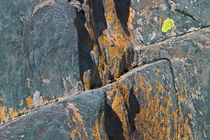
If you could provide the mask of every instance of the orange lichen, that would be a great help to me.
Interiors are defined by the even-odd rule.
[[[30,97],[32,96],[28,96],[26,99],[27,107],[30,108],[33,106],[33,99]]]
[[[135,95],[137,99],[139,96],[138,91],[138,87],[134,84],[133,85],[134,95]]]
[[[191,120],[193,118],[192,114],[188,114],[188,116]]]
[[[19,137],[24,138],[24,135],[23,134]]]
[[[76,120],[74,116],[72,116],[73,123],[74,122],[76,122]]]
[[[42,100],[42,104],[48,104],[49,102],[49,100],[47,98],[46,100]],[[44,97],[41,98],[44,99]]]
[[[128,90],[126,86],[127,85],[120,84],[122,83],[118,83],[111,89],[114,90],[116,93],[112,104],[112,108],[117,115],[120,119],[120,120],[122,123],[123,132],[123,136],[127,139],[129,139],[130,127],[128,115],[128,113],[126,109],[126,104],[130,103],[129,102],[129,95]]]
[[[31,88],[31,84],[29,83],[27,83],[27,87],[30,88]]]
[[[0,106],[0,114],[1,124],[3,122],[6,116],[7,109],[6,106],[2,106],[4,107]]]
[[[21,99],[21,103],[18,105],[22,106],[23,104],[23,99]]]
[[[92,135],[94,136],[96,140],[101,140],[101,139],[99,131],[99,126],[98,121],[95,121],[95,125],[93,129]]]
[[[131,6],[129,9],[129,13],[128,24],[127,22],[128,26],[130,26],[128,25],[132,26],[134,17],[135,15]]]
[[[23,110],[21,109],[17,109],[19,110],[13,109],[11,106],[8,110],[7,107],[5,105],[4,106],[0,106],[0,122],[2,123],[8,121],[8,120],[17,116],[22,113],[23,113]]]
[[[127,48],[131,47],[131,45],[134,39],[131,31],[129,31],[129,35],[125,32],[117,16],[115,5],[113,0],[108,0],[103,3],[105,18],[107,25],[107,29],[104,30],[100,36],[98,36],[95,34],[93,29],[97,29],[97,25],[95,22],[92,11],[92,7],[90,7],[90,20],[92,24],[86,24],[86,29],[87,29],[90,36],[95,41],[94,48],[94,52],[98,57],[98,59],[99,63],[97,67],[99,73],[99,77],[102,81],[103,80],[105,75],[111,74],[111,76],[115,79],[122,75],[124,73],[124,69],[132,69],[132,62],[128,62],[131,63],[123,67],[124,56],[125,57],[127,50]],[[132,19],[134,18],[134,14],[132,8],[130,8],[129,13],[130,15],[128,19],[128,24],[131,25],[132,23]],[[84,83],[87,83],[87,79],[83,77]],[[104,85],[107,84],[107,81],[102,84]],[[110,70],[113,69],[113,71]],[[108,56],[109,58],[106,57]]]
[[[160,69],[157,69],[155,73],[155,75],[159,75],[160,73]]]
[[[15,110],[12,109],[14,108],[10,108],[10,112],[9,115],[10,113],[10,118],[12,118],[18,115],[18,112]]]
[[[164,87],[161,82],[155,79],[155,85],[153,86],[146,82],[146,79],[141,75],[139,78],[140,86],[139,90],[136,85],[134,84],[132,85],[134,94],[139,94],[140,91],[144,93],[146,97],[146,106],[140,108],[138,113],[135,116],[135,127],[142,138],[147,139],[182,139],[193,139],[191,129],[189,125],[189,119],[193,118],[192,114],[188,114],[187,118],[183,116],[181,109],[182,109],[179,104],[173,103],[172,98],[172,94],[166,89]],[[123,136],[127,139],[131,136],[130,133],[129,115],[126,106],[130,107],[129,106],[129,98],[130,94],[128,90],[127,86],[121,83],[117,82],[112,88],[110,95],[115,97],[112,104],[112,109],[117,115],[122,123],[123,132]],[[186,97],[179,97],[179,93],[177,93],[178,99],[182,99],[186,100]],[[157,69],[158,74],[155,75],[159,75],[160,71]],[[186,92],[184,95],[187,96]]]
[[[205,139],[207,137],[206,134],[205,130],[203,130],[204,136]]]
[[[85,125],[83,120],[79,113],[78,112],[78,107],[77,109],[75,105],[74,107],[74,111],[75,117],[77,120],[81,125],[83,134],[84,134],[86,140],[87,139],[88,139],[87,133],[85,129]]]
[[[83,84],[85,89],[87,90],[91,89],[91,85],[90,81],[89,81],[87,76],[86,75],[85,73],[83,76]]]
[[[81,139],[81,135],[80,132],[79,132],[75,129],[73,129],[70,133],[69,131],[69,135],[73,140],[75,138],[75,134],[79,134],[78,135]]]
[[[152,86],[145,81],[143,76],[140,76],[140,83],[143,91],[145,92],[147,101],[147,107],[145,108],[140,108],[139,112],[136,116],[135,121],[136,128],[142,137],[143,135],[144,139],[169,139],[171,127],[169,118],[173,115],[169,113],[169,109],[168,108],[171,104],[170,105],[171,102],[170,93],[166,94],[163,97],[164,91],[162,85],[162,84],[156,81],[156,89],[154,93],[154,97],[151,93],[152,89]],[[165,105],[166,106],[161,105],[161,101],[164,101]],[[162,95],[159,95],[158,92],[161,92]]]

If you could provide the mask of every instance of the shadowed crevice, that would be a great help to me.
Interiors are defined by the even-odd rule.
[[[128,30],[127,24],[129,16],[129,11],[131,0],[114,0],[116,11],[118,18],[119,19],[122,26],[127,35],[131,35],[130,34]]]
[[[85,15],[84,11],[79,11],[81,12],[77,12],[77,15],[75,21],[75,26],[77,30],[78,34],[78,50],[79,54],[78,58],[79,60],[80,76],[81,80],[83,76],[83,74],[84,72],[92,68],[94,64],[91,58],[90,52],[93,50],[93,42],[89,36],[89,35],[84,25],[86,21],[85,16]]]
[[[106,103],[105,106],[105,129],[107,133],[109,139],[112,140],[125,140],[124,136],[123,135],[122,121],[121,123],[120,119],[111,107],[111,106]]]

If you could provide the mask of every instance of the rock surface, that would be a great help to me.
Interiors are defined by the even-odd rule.
[[[210,20],[209,16],[210,4],[209,0],[186,0],[182,1],[174,0],[53,0],[27,0],[9,1],[1,0],[0,5],[0,121],[0,139],[104,139],[141,140],[154,139],[193,139],[197,140],[210,139],[209,99],[210,87]]]
[[[78,53],[78,37],[76,28],[74,25],[74,21],[76,17],[76,9],[66,1],[62,0],[47,0],[43,1],[35,0],[26,0],[10,1],[4,0],[0,2],[0,80],[0,113],[1,123],[29,109],[34,106],[36,107],[53,99],[82,90],[82,85],[80,81]]]
[[[98,136],[102,139],[106,138],[106,133],[104,133],[104,127],[102,121],[104,120],[104,116],[103,112],[104,108],[105,98],[104,94],[99,90],[96,90],[92,92],[85,92],[82,94],[67,98],[63,100],[47,106],[39,108],[20,118],[14,121],[9,122],[5,125],[0,128],[0,139],[9,140],[23,139],[30,140],[36,140],[40,139],[44,140],[46,139],[57,140],[55,139],[69,140],[70,138],[75,139],[93,139]],[[100,133],[100,135],[97,134]]]
[[[139,55],[139,59],[138,63],[141,65],[164,59],[170,60],[173,71],[174,76],[176,85],[176,89],[180,97],[179,103],[182,107],[182,111],[184,118],[188,118],[190,121],[189,123],[193,129],[195,139],[204,139],[206,134],[209,139],[209,133],[206,131],[210,129],[209,115],[209,103],[210,99],[209,97],[210,89],[209,84],[210,86],[210,27],[204,29],[181,36],[173,38],[163,42],[148,46],[136,49]]]
[[[33,111],[17,120],[9,122],[0,128],[0,138],[4,139],[8,138],[9,139],[21,137],[25,139],[68,139],[69,137],[73,139],[96,139],[100,138],[103,139],[107,138],[112,139],[139,139],[141,138],[148,139],[161,137],[156,134],[160,134],[162,139],[169,139],[178,134],[177,129],[178,110],[177,101],[177,97],[174,86],[173,76],[171,72],[170,63],[166,60],[162,60],[130,71],[114,83],[92,91],[87,91],[82,94],[70,97],[46,107],[38,108],[37,110]],[[146,132],[150,130],[150,134],[146,135],[142,132]],[[105,94],[107,99],[105,102]],[[159,119],[159,123],[155,121]],[[167,131],[163,131],[165,127]],[[18,131],[15,130],[19,127]]]

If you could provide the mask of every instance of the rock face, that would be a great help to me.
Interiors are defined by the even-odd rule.
[[[78,139],[103,139],[124,140],[171,139],[210,139],[209,99],[210,87],[210,20],[209,16],[210,4],[207,0],[186,0],[182,1],[174,0],[66,0],[25,0],[11,1],[1,0],[0,5],[0,114],[0,139]]]
[[[104,108],[105,98],[104,94],[100,90],[96,90],[92,92],[85,92],[82,94],[75,96],[71,98],[67,98],[63,100],[48,106],[40,108],[14,121],[10,122],[2,127],[1,126],[0,139],[9,139],[7,140],[16,139],[29,139],[33,140],[38,139],[58,139],[67,140],[71,137],[73,139],[94,139],[94,134],[102,139],[104,139],[106,136],[104,132],[104,127],[101,122],[104,120],[104,116],[103,112]],[[92,116],[94,113],[94,117]],[[96,134],[100,133],[100,135]]]
[[[83,89],[80,80],[78,54],[78,36],[76,28],[74,25],[74,20],[76,17],[76,12],[73,6],[72,6],[67,2],[63,0],[59,1],[49,0],[41,1],[37,0],[13,1],[6,1],[4,0],[0,2],[0,54],[0,93],[1,100],[0,102],[1,122],[3,122],[34,106],[35,107],[54,99]]]
[[[139,60],[138,62],[140,66],[146,63],[149,63],[163,59],[167,59],[170,60],[173,71],[176,88],[177,92],[179,95],[179,103],[182,107],[183,117],[190,119],[189,124],[192,126],[194,135],[196,139],[203,139],[207,132],[205,130],[210,130],[209,115],[209,105],[210,97],[209,99],[210,87],[209,88],[210,80],[210,39],[209,41],[210,35],[210,27],[194,32],[178,37],[170,39],[166,41],[149,46],[136,49],[139,54]],[[193,118],[190,118],[192,114]]]

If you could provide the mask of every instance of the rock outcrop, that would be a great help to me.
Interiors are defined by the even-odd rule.
[[[83,87],[80,80],[78,53],[78,34],[73,20],[76,18],[76,12],[73,6],[71,6],[66,0],[57,0],[59,1],[49,0],[42,1],[36,0],[32,0],[8,1],[4,0],[0,2],[0,57],[0,93],[1,101],[0,100],[1,123],[19,114],[22,114],[32,107],[36,107],[56,98],[68,95],[71,93],[81,91]]]
[[[210,19],[209,15],[210,5],[209,0],[186,0],[182,1],[174,0],[44,0],[25,0],[11,1],[1,0],[0,5],[0,121],[0,139],[6,140],[15,139],[51,139],[96,139],[127,140],[140,139],[144,140],[153,139],[193,139],[197,140],[210,139],[209,98],[210,88]]]

